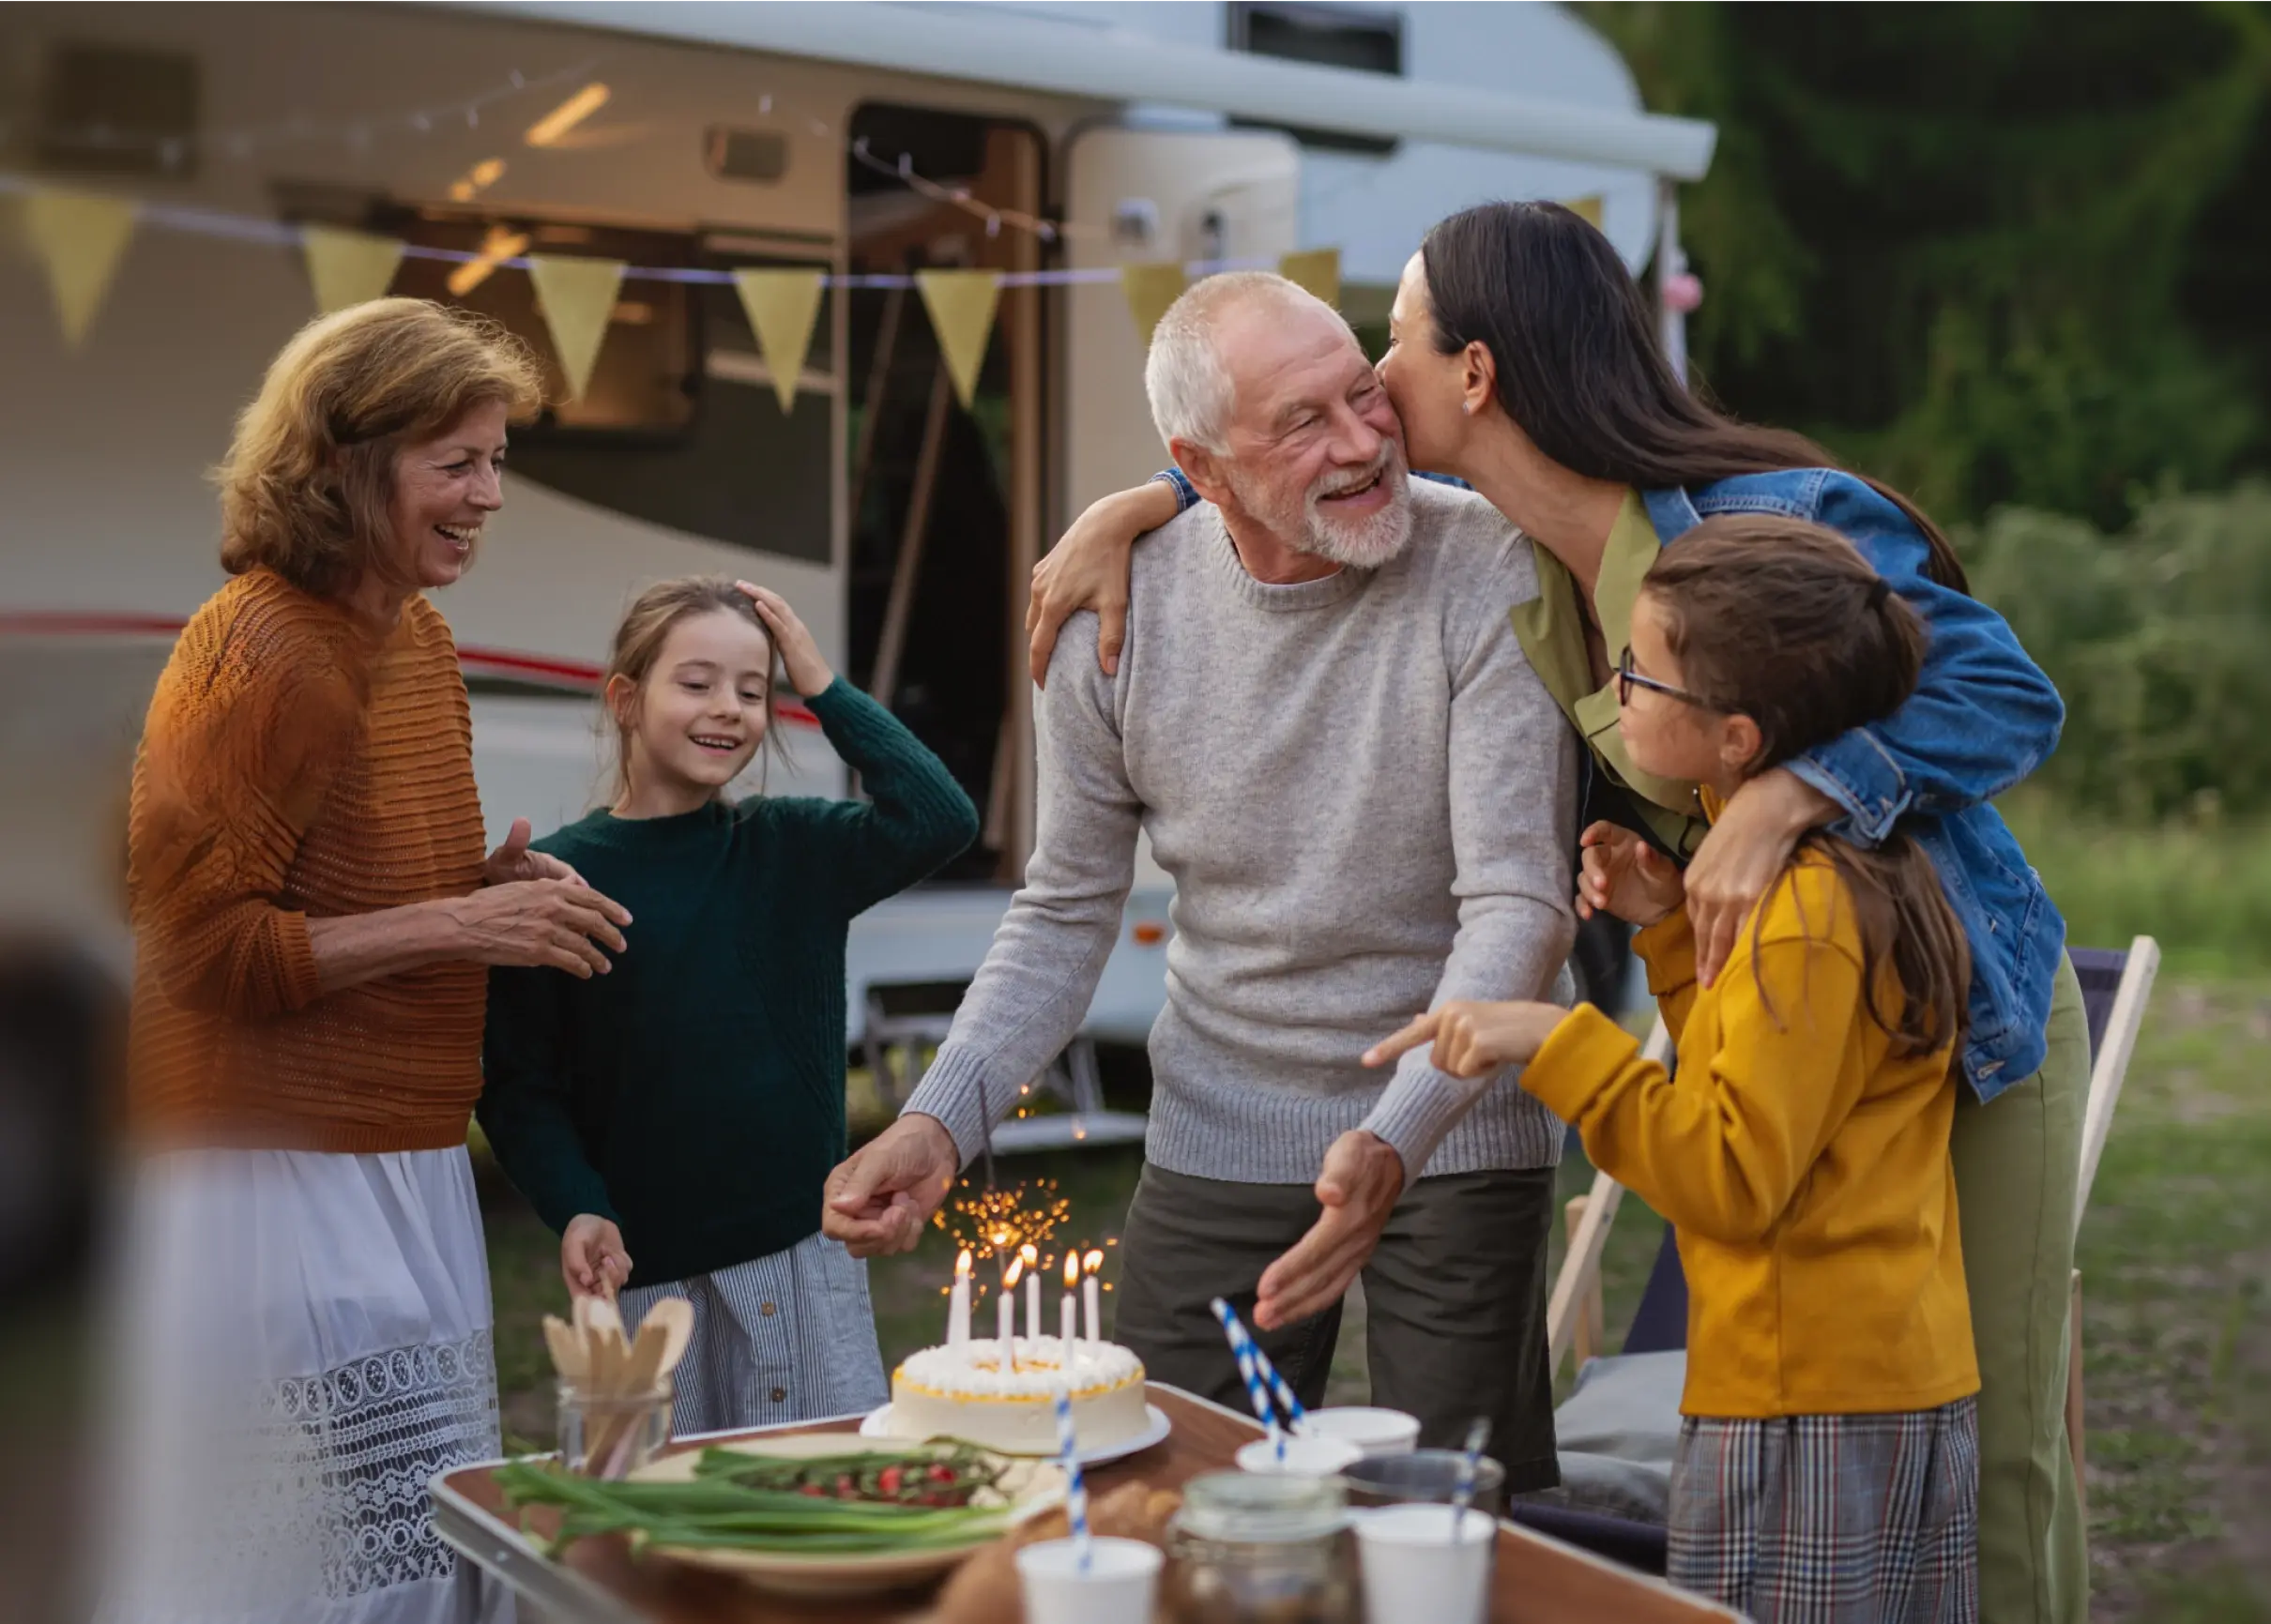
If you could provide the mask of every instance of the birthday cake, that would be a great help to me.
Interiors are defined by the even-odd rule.
[[[893,1372],[889,1427],[893,1435],[912,1438],[956,1437],[1011,1454],[1054,1454],[1058,1447],[1055,1395],[1059,1385],[1068,1388],[1078,1447],[1084,1450],[1112,1447],[1148,1430],[1145,1367],[1130,1350],[1113,1343],[1075,1339],[1069,1379],[1059,1337],[1011,1338],[1013,1358],[1005,1371],[998,1339],[972,1339],[957,1346],[931,1346],[911,1355]]]

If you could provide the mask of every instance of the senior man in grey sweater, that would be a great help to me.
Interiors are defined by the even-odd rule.
[[[1508,1074],[1470,1084],[1433,1069],[1424,1049],[1382,1075],[1359,1061],[1378,1037],[1441,1000],[1567,996],[1577,773],[1574,740],[1513,635],[1508,611],[1537,592],[1528,543],[1479,495],[1408,479],[1397,420],[1348,326],[1332,309],[1283,279],[1248,272],[1201,281],[1170,308],[1154,333],[1145,377],[1154,417],[1177,463],[1207,499],[1136,549],[1125,652],[1113,676],[1099,671],[1093,615],[1068,621],[1038,702],[1038,836],[1027,874],[944,1044],[899,1120],[831,1176],[824,1227],[861,1256],[906,1249],[1017,1094],[1076,1033],[1119,930],[1141,828],[1175,886],[1166,1006],[1150,1038],[1154,1084],[1145,1166],[1124,1226],[1116,1333],[1158,1379],[1238,1405],[1242,1385],[1208,1305],[1218,1295],[1251,1310],[1264,1268],[1297,1243],[1334,1279],[1328,1307],[1286,1324],[1261,1303],[1259,1341],[1307,1404],[1320,1402],[1339,1328],[1341,1284],[1363,1266],[1374,1401],[1419,1416],[1426,1444],[1450,1445],[1482,1411],[1515,1490],[1556,1481],[1545,1330],[1546,1254],[1562,1126]]]

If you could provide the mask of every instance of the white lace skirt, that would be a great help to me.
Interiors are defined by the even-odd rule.
[[[498,1616],[503,1601],[434,1534],[427,1484],[435,1473],[500,1453],[491,1304],[483,1237],[470,1161],[462,1149],[373,1155],[206,1150],[154,1157],[135,1170],[128,1208],[114,1350],[119,1389],[101,1587],[103,1617],[160,1624],[450,1624]]]

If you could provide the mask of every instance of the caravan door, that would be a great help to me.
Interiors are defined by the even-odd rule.
[[[1075,133],[1067,147],[1065,202],[1067,260],[1075,268],[1106,269],[1139,261],[1224,261],[1270,268],[1298,243],[1300,151],[1291,138],[1277,132],[1254,130],[1161,130],[1096,124]],[[1147,334],[1139,334],[1117,279],[1075,284],[1065,291],[1063,516],[1067,521],[1098,497],[1139,481],[1166,464],[1168,453],[1153,428],[1142,381]]]

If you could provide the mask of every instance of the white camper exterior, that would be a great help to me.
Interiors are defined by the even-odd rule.
[[[130,195],[144,215],[84,341],[64,342],[38,261],[17,249],[0,266],[0,921],[90,945],[124,970],[117,878],[130,762],[150,686],[181,621],[221,584],[209,469],[267,359],[313,310],[305,266],[273,229],[312,220],[388,233],[428,246],[605,253],[645,269],[778,264],[884,276],[921,263],[1105,271],[1121,259],[1271,260],[1295,248],[1339,247],[1352,313],[1374,315],[1427,221],[1489,195],[1600,198],[1606,230],[1637,270],[1659,255],[1671,181],[1703,173],[1709,127],[1648,116],[1614,52],[1551,5],[531,4],[15,7],[0,9],[3,180]],[[874,684],[948,757],[986,814],[985,849],[948,882],[876,909],[854,937],[853,1037],[871,984],[959,983],[976,967],[1029,848],[1032,767],[1021,614],[1030,564],[1083,503],[1163,464],[1140,389],[1141,346],[1116,282],[1005,289],[975,410],[946,402],[919,300],[880,287],[830,292],[792,410],[785,413],[730,290],[636,275],[627,278],[587,402],[516,437],[507,505],[473,573],[442,597],[474,699],[476,765],[493,836],[516,815],[551,828],[591,805],[603,764],[591,692],[613,624],[640,585],[683,572],[745,575],[785,594],[842,671]],[[1166,886],[1147,865],[1092,1018],[1099,1032],[1138,1038],[1160,1002]],[[1360,71],[1233,50],[1321,27],[1395,42],[1395,71]],[[807,725],[773,790],[850,794],[844,770]],[[499,269],[463,296],[548,345],[521,272]],[[153,83],[174,98],[178,129],[106,126],[105,107],[145,105]],[[410,260],[396,290],[446,294],[450,263]],[[563,133],[531,133],[590,84],[605,99]]]

